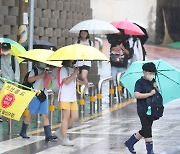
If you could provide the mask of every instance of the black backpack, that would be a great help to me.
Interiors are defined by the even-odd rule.
[[[163,99],[161,94],[156,90],[156,93],[154,95],[147,98],[146,99],[147,107],[147,111],[149,106],[151,107],[151,115],[148,115],[149,119],[153,121],[156,120],[157,120],[161,117],[163,116],[164,108],[163,103]],[[153,88],[152,82],[147,81],[143,86],[145,86],[146,92],[150,92]]]
[[[28,81],[28,78],[31,71],[30,71],[28,72],[27,72],[24,78],[22,85],[26,86],[30,88],[32,88],[33,85],[35,81],[31,83]],[[33,69],[36,77],[38,74],[38,70],[34,65],[33,68]],[[30,89],[24,88],[22,89],[28,90]]]

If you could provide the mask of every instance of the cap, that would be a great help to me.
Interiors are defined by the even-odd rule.
[[[155,64],[152,62],[147,62],[149,63],[145,63],[142,67],[143,71],[150,72],[155,72],[156,74],[157,70]]]
[[[3,42],[1,45],[1,48],[5,50],[7,50],[11,49],[11,45],[12,44],[8,43]]]

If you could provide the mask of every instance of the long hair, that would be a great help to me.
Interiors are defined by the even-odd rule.
[[[62,65],[65,67],[70,67],[70,60],[63,60]]]
[[[81,34],[80,36],[81,32],[85,31],[83,32],[87,32],[87,36],[86,39],[89,39],[90,38],[88,30],[80,30],[78,38],[79,41],[81,38]]]

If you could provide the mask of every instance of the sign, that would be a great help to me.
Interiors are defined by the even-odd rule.
[[[17,87],[13,85],[6,82],[5,82],[3,86],[1,91],[0,92],[0,115],[1,115],[10,119],[16,120],[19,121],[24,111],[27,107],[30,102],[35,95],[37,93],[33,91],[24,90]]]

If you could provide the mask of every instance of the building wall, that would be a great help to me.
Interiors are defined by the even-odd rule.
[[[41,39],[46,40],[54,44],[55,46],[60,47],[71,44],[73,43],[75,38],[78,35],[76,35],[69,33],[69,29],[77,23],[83,20],[90,19],[92,18],[92,10],[90,7],[90,0],[35,0],[35,7],[34,12],[35,15],[34,20],[34,39]],[[0,37],[7,37],[17,41],[18,37],[17,38],[18,32],[18,28],[19,22],[18,24],[19,18],[18,20],[19,14],[19,0],[0,0]]]

